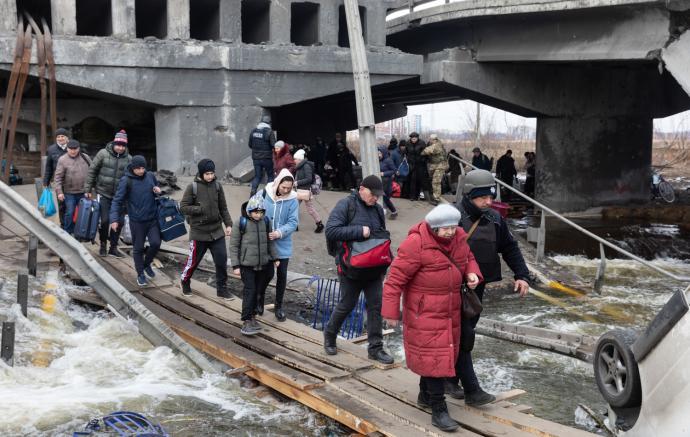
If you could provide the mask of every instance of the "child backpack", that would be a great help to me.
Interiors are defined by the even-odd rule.
[[[161,236],[162,241],[170,241],[186,234],[187,232],[183,215],[179,212],[179,206],[177,202],[167,197],[160,197],[157,199],[158,203],[158,219]]]
[[[97,233],[100,219],[100,207],[99,202],[85,198],[83,198],[79,201],[78,208],[74,222],[74,238],[80,241],[94,241]]]

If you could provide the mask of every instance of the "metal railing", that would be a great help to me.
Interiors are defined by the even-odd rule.
[[[606,260],[604,247],[607,247],[663,275],[677,281],[686,283],[690,282],[690,277],[677,275],[657,266],[646,260],[625,250],[587,230],[541,203],[502,181],[495,177],[497,185],[498,198],[500,202],[500,186],[504,187],[541,209],[541,218],[537,241],[537,261],[544,259],[544,252],[546,235],[546,214],[550,214],[566,224],[587,236],[599,242],[600,252],[600,261],[595,279],[593,288],[596,292],[600,292],[605,273],[606,265]],[[449,154],[449,156],[474,169],[478,169],[469,162],[459,157]],[[461,164],[461,179],[466,175],[465,167]],[[463,191],[459,180],[457,190]]]

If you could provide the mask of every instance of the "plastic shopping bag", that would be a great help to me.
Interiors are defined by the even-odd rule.
[[[45,188],[42,193],[38,203],[38,208],[42,213],[46,217],[50,217],[56,214],[55,200],[53,194],[52,188]]]

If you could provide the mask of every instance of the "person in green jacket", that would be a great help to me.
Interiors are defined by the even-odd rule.
[[[230,251],[234,274],[241,276],[244,286],[241,320],[244,322],[241,331],[243,335],[256,335],[261,329],[255,318],[258,296],[265,293],[267,287],[274,274],[273,263],[277,268],[280,263],[274,241],[270,240],[269,235],[272,229],[270,220],[266,219],[263,196],[259,193],[255,195],[242,206],[242,217],[235,224],[231,238]]]
[[[109,217],[112,201],[116,191],[118,183],[126,171],[127,167],[131,162],[132,158],[127,149],[128,139],[125,131],[121,130],[115,134],[114,140],[106,145],[106,147],[98,152],[91,165],[84,186],[85,197],[92,199],[94,190],[99,197],[100,209],[100,225],[99,232],[100,246],[99,255],[104,257],[110,255],[120,258],[124,256],[117,248],[119,238],[124,222],[124,214],[120,219],[117,232],[110,227]],[[110,250],[106,250],[108,240],[110,244]]]
[[[231,299],[232,297],[226,288],[227,282],[227,253],[225,241],[225,237],[232,235],[232,222],[222,186],[216,179],[214,162],[209,159],[202,159],[198,164],[198,173],[192,183],[187,186],[180,203],[180,210],[187,218],[190,228],[189,237],[190,241],[189,254],[181,276],[182,291],[184,295],[192,295],[190,282],[192,275],[208,249],[210,250],[215,265],[217,297],[224,299]]]

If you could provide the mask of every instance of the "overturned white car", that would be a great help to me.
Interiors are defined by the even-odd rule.
[[[632,437],[673,436],[690,436],[690,315],[688,303],[690,296],[690,287],[683,291],[676,292],[642,333],[626,330],[612,330],[602,335],[597,342],[593,363],[596,382],[603,396],[610,406],[609,424],[619,436]]]

